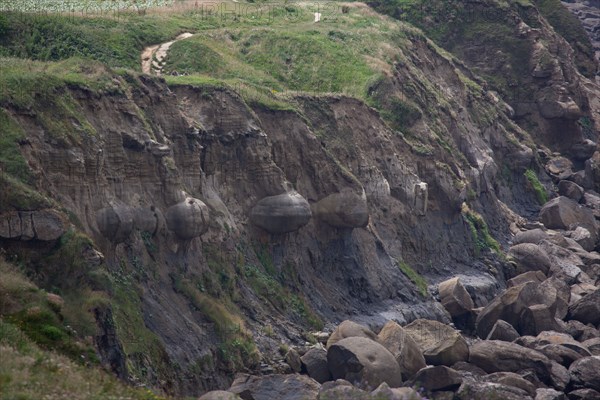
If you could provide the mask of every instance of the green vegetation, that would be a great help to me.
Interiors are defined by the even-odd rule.
[[[472,236],[472,239],[475,245],[475,252],[476,256],[480,255],[481,251],[488,249],[499,255],[502,254],[499,243],[490,235],[487,224],[481,215],[470,209],[466,203],[463,203],[462,212],[463,218],[468,225]]]
[[[534,170],[529,169],[523,174],[529,183],[535,194],[538,202],[541,205],[545,204],[548,200],[548,195],[544,187],[539,180],[537,175]]]
[[[0,397],[4,399],[18,399],[63,398],[79,400],[115,398],[137,400],[156,400],[162,398],[148,390],[129,387],[104,370],[97,367],[83,366],[66,357],[45,349],[35,342],[14,323],[9,322],[0,316],[0,384]],[[44,330],[46,337],[58,338],[66,335],[57,328],[47,328]]]
[[[416,286],[422,296],[426,297],[428,292],[427,289],[427,283],[425,279],[409,265],[403,261],[396,261],[397,265],[404,275],[406,275]]]

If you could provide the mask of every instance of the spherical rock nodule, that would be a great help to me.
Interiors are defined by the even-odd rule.
[[[346,190],[345,192],[335,193],[324,198],[314,205],[314,212],[316,217],[330,225],[337,228],[359,228],[367,226],[369,219],[369,215],[366,198],[364,194],[361,196],[355,193]]]
[[[181,240],[189,240],[202,235],[208,231],[209,223],[209,210],[205,203],[192,197],[188,197],[184,201],[172,206],[167,210],[166,215],[167,227],[177,235]]]
[[[253,224],[272,234],[279,234],[292,232],[297,230],[308,223],[312,215],[309,204],[301,195],[296,192],[290,192],[279,195],[266,197],[257,202],[250,212],[250,219]]]
[[[98,228],[102,235],[114,243],[120,243],[126,240],[132,232],[134,224],[134,218],[132,210],[128,205],[113,203],[108,207],[98,210],[96,214],[96,221]]]
[[[394,356],[382,345],[370,339],[362,337],[350,337],[343,339],[329,347],[327,354],[328,365],[334,379],[343,379],[353,382],[360,382],[360,386],[375,388],[385,381],[391,387],[400,387],[402,384],[401,372],[398,364]]]

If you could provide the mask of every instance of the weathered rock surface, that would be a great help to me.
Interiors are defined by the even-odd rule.
[[[198,400],[241,400],[241,398],[235,394],[231,392],[219,390],[215,391],[212,391],[205,394],[201,396]]]
[[[0,214],[0,238],[5,239],[30,240],[52,241],[61,237],[66,231],[67,226],[64,218],[56,210],[41,210],[37,211],[16,211]]]
[[[564,393],[556,391],[556,390],[548,388],[538,388],[536,391],[536,396],[535,394],[534,400],[566,400],[566,396]]]
[[[513,239],[513,243],[514,245],[526,243],[538,244],[540,241],[548,239],[548,234],[542,229],[537,228],[532,230],[522,231],[518,232]]]
[[[332,194],[319,201],[314,205],[313,212],[316,217],[334,227],[341,228],[359,228],[364,227],[368,224],[369,218],[369,213],[365,194],[359,195],[350,191],[345,191],[338,193]]]
[[[423,351],[423,356],[428,364],[450,366],[459,361],[466,361],[469,357],[469,349],[465,339],[461,334],[449,326],[436,321],[419,319],[404,327],[405,331],[410,335]]]
[[[328,348],[339,341],[346,338],[351,337],[362,337],[377,341],[377,335],[365,326],[349,320],[345,320],[337,326],[327,341],[326,347]]]
[[[576,389],[581,388],[589,388],[600,392],[600,357],[596,356],[585,357],[573,362],[569,368],[572,386]]]
[[[584,323],[590,323],[596,325],[600,324],[600,288],[592,293],[588,294],[569,306],[569,311],[568,318],[577,320]]]
[[[464,382],[457,392],[457,398],[461,400],[487,400],[496,398],[506,400],[530,400],[533,398],[527,394],[527,392],[521,389],[496,383],[486,382]]]
[[[291,192],[261,199],[252,209],[250,213],[250,219],[252,223],[270,233],[279,234],[296,231],[309,222],[312,215],[308,202],[299,194],[295,192]]]
[[[496,372],[482,377],[483,380],[487,382],[498,383],[504,385],[518,388],[523,390],[528,393],[532,397],[536,395],[536,387],[530,382],[523,378],[519,375],[515,373],[511,372]]]
[[[547,254],[536,244],[528,243],[523,243],[511,247],[509,250],[508,255],[514,259],[517,264],[517,273],[521,274],[530,271],[540,271],[545,274],[547,274],[550,268],[551,261]]]
[[[210,217],[208,207],[201,201],[195,198],[187,197],[184,201],[170,207],[166,211],[165,216],[168,228],[176,234],[181,240],[189,240],[202,235],[208,231]]]
[[[499,318],[493,326],[490,332],[486,338],[488,340],[500,340],[504,341],[511,342],[518,338],[520,336],[513,326],[507,322],[500,319]]]
[[[576,202],[579,202],[583,196],[585,190],[580,186],[573,182],[568,180],[561,180],[558,185],[558,191],[561,196],[564,196]]]
[[[378,341],[394,355],[402,373],[402,379],[406,380],[413,376],[416,372],[425,367],[426,363],[419,345],[415,342],[411,335],[406,332],[400,325],[393,321],[389,321],[382,329],[378,335]]]
[[[319,393],[320,385],[312,379],[304,375],[291,374],[289,375],[277,375],[279,374],[260,376],[256,376],[244,374],[238,374],[232,384],[228,391],[237,395],[243,399],[264,400],[271,400],[275,398],[283,400],[316,400]]]
[[[353,382],[359,382],[362,387],[368,387],[375,388],[385,381],[391,387],[399,387],[402,383],[401,371],[395,358],[384,346],[370,339],[362,337],[348,337],[337,342],[328,348],[327,357],[329,369],[331,371],[333,379],[343,379]]]
[[[543,206],[540,212],[540,220],[547,228],[556,229],[572,230],[579,226],[585,228],[591,233],[594,243],[597,241],[597,224],[591,210],[580,205],[574,201],[564,196],[561,196],[551,200]]]
[[[324,349],[314,348],[309,350],[300,358],[302,363],[302,371],[308,374],[312,378],[318,382],[323,383],[331,379],[331,375],[327,363],[327,353]]]
[[[507,287],[512,287],[517,286],[524,283],[529,282],[541,283],[547,278],[545,274],[538,270],[536,271],[529,271],[516,276],[507,281]]]
[[[115,243],[119,243],[125,241],[133,231],[134,225],[133,213],[130,207],[120,203],[116,202],[108,207],[102,208],[96,212],[96,223],[99,230],[104,237]]]
[[[456,277],[439,284],[438,288],[439,290],[439,294],[442,304],[453,318],[461,317],[471,312],[474,307],[473,302],[469,294],[462,284],[459,278]]]
[[[446,366],[438,365],[440,366],[432,366],[426,367],[418,371],[414,377],[410,382],[412,387],[417,385],[425,389],[426,391],[455,390],[461,385],[463,379],[460,373]]]

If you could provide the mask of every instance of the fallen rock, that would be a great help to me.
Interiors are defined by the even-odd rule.
[[[600,357],[596,356],[582,358],[576,361],[569,367],[569,371],[571,379],[571,383],[574,389],[583,388],[594,389],[592,390],[600,391]]]
[[[582,161],[591,158],[594,154],[597,147],[596,143],[589,139],[584,139],[583,141],[573,144],[570,151],[574,159]]]
[[[590,323],[597,326],[600,322],[600,289],[584,296],[574,303],[569,306],[568,318],[577,320],[583,323]]]
[[[534,400],[566,400],[566,397],[564,393],[556,391],[556,390],[549,388],[538,388],[536,391],[536,396],[535,394]]]
[[[568,180],[561,180],[558,184],[558,190],[559,194],[577,202],[579,202],[583,196],[585,190],[580,186],[573,182]]]
[[[210,218],[208,207],[202,201],[188,196],[184,201],[170,207],[166,211],[165,216],[168,228],[176,234],[178,238],[185,240],[189,240],[200,236],[208,231]]]
[[[514,329],[514,327],[507,322],[502,320],[497,320],[486,339],[489,340],[500,340],[508,342],[511,342],[515,340],[520,336],[518,332]]]
[[[369,399],[376,400],[422,400],[422,397],[414,389],[406,387],[396,388],[390,388],[386,383],[382,383],[377,389],[370,393]],[[345,397],[345,399],[355,399],[351,398]]]
[[[600,333],[597,329],[590,325],[587,325],[579,321],[575,320],[571,320],[566,322],[566,332],[578,341],[582,342],[593,338],[600,337]]]
[[[597,225],[593,214],[591,210],[580,205],[574,201],[564,196],[560,196],[547,202],[542,208],[539,215],[541,221],[547,228],[554,229],[572,230],[579,226],[586,228],[592,235],[595,244],[597,240]]]
[[[536,387],[530,382],[526,380],[519,375],[515,373],[511,372],[497,372],[481,377],[485,382],[489,382],[498,383],[503,385],[515,387],[523,390],[531,396],[536,396]]]
[[[600,392],[597,391],[592,389],[580,389],[569,392],[568,396],[569,400],[600,400]]]
[[[392,387],[400,387],[402,383],[401,370],[393,355],[382,345],[370,339],[362,337],[348,337],[337,342],[329,347],[327,354],[328,366],[334,380],[335,379],[343,379],[353,382],[359,382],[362,387],[369,387],[374,388],[385,382]]]
[[[548,234],[542,229],[537,228],[531,230],[518,232],[513,239],[513,245],[521,244],[526,243],[538,244],[540,241],[548,239]]]
[[[529,400],[533,399],[523,390],[518,388],[490,382],[481,382],[465,381],[460,387],[456,394],[456,398],[462,400],[488,400],[492,399],[513,400]]]
[[[283,375],[277,374],[260,376],[256,376],[245,374],[237,374],[231,386],[228,391],[237,395],[243,399],[264,400],[280,399],[283,400],[305,400],[316,399],[319,393],[320,387],[318,383],[308,376],[295,374]]]
[[[566,235],[570,238],[577,242],[585,251],[590,251],[594,250],[595,246],[595,238],[596,236],[591,233],[587,228],[581,227],[577,227],[575,230],[567,232]]]
[[[231,392],[219,390],[215,391],[212,391],[205,394],[201,396],[198,400],[242,400],[240,397],[235,394]]]
[[[340,324],[330,336],[327,342],[326,348],[328,348],[332,345],[343,339],[350,337],[364,337],[376,341],[378,336],[367,327],[359,324],[355,322],[349,320],[345,320]]]
[[[445,390],[455,390],[462,384],[463,379],[460,373],[448,367],[439,365],[441,366],[432,366],[426,367],[418,371],[414,378],[409,381],[408,385],[414,387],[418,386],[423,388],[426,392]]]
[[[331,374],[328,367],[327,360],[327,353],[325,350],[317,348],[312,348],[305,353],[301,358],[302,366],[302,371],[308,374],[312,378],[321,383],[331,380]]]
[[[357,228],[364,227],[368,224],[369,218],[366,195],[359,195],[351,191],[345,191],[338,193],[332,194],[317,202],[314,206],[314,213],[316,217],[334,227],[341,228]]]
[[[517,344],[494,340],[488,341],[480,341],[474,344],[470,348],[469,362],[474,364],[489,373],[500,372],[516,372],[528,369],[533,370],[538,378],[546,382],[551,380],[552,372],[552,363],[546,356],[534,350],[521,346]]]
[[[354,386],[349,382],[343,379],[339,379],[332,382],[327,382],[322,385],[317,398],[319,400],[333,400],[348,399],[367,400],[371,400],[369,393]]]
[[[300,356],[296,350],[292,348],[290,349],[289,349],[285,356],[286,363],[290,366],[291,370],[296,373],[300,373],[302,369],[302,362]]]
[[[556,344],[546,344],[548,345],[538,346],[535,349],[545,355],[550,359],[558,363],[567,368],[575,361],[583,357],[583,356],[578,353],[574,350],[568,348],[568,347]]]
[[[507,281],[507,287],[514,287],[524,283],[531,282],[540,283],[547,279],[546,275],[542,271],[536,270],[538,271],[529,271],[516,276],[512,278]]]
[[[439,284],[439,294],[442,304],[453,318],[458,318],[470,313],[474,306],[473,302],[469,294],[462,284],[459,278],[455,277]]]
[[[449,326],[437,321],[421,319],[417,319],[410,324],[404,327],[405,331],[410,335],[423,351],[423,356],[428,364],[450,366],[459,361],[466,361],[469,356],[469,351],[467,343],[461,334]]]
[[[536,304],[526,307],[522,312],[519,325],[521,334],[526,335],[531,335],[535,336],[544,331],[559,331],[561,329],[554,317],[555,311],[551,310],[550,307],[544,304]]]
[[[523,243],[510,247],[508,254],[517,264],[517,273],[520,274],[530,271],[540,271],[546,275],[550,269],[551,261],[547,254],[536,244],[528,243]]]
[[[250,212],[250,219],[253,224],[272,234],[281,234],[295,231],[307,224],[312,216],[310,205],[297,191],[274,196],[266,197],[257,202]]]
[[[399,325],[393,321],[389,321],[384,326],[378,335],[378,341],[389,351],[394,355],[402,373],[402,379],[406,380],[413,376],[418,371],[426,366],[425,359],[419,346],[409,334]]]
[[[596,337],[587,340],[582,343],[583,346],[588,349],[591,354],[592,355],[596,356],[600,356],[600,337]]]

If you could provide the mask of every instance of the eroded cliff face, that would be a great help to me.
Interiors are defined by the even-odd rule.
[[[527,169],[540,170],[536,137],[549,146],[565,143],[567,156],[584,137],[576,121],[584,114],[597,123],[592,93],[597,89],[569,64],[569,47],[542,19],[535,29],[516,21],[514,29],[533,48],[526,55],[533,60],[551,54],[544,76],[519,75],[543,97],[534,109],[505,103],[463,64],[418,32],[402,47],[400,60],[370,87],[370,96],[379,107],[403,118],[389,120],[360,100],[344,96],[293,96],[289,110],[247,104],[233,89],[212,85],[167,85],[163,79],[130,73],[101,72],[110,76],[110,90],[71,84],[58,87],[50,97],[38,98],[28,107],[8,102],[1,108],[27,135],[19,146],[32,172],[34,188],[48,198],[42,207],[13,202],[1,218],[12,227],[14,212],[56,208],[62,215],[60,231],[77,230],[90,237],[79,273],[93,291],[107,293],[110,302],[92,306],[99,326],[96,341],[104,362],[122,377],[160,387],[172,393],[192,395],[228,385],[233,370],[281,369],[274,360],[280,343],[310,340],[309,332],[353,314],[354,319],[377,324],[388,318],[406,323],[420,317],[449,322],[449,316],[414,276],[423,275],[433,284],[451,275],[462,275],[477,304],[493,296],[510,269],[500,255],[512,232],[540,207],[524,173]],[[2,245],[9,254],[16,253],[34,270],[37,258],[52,252],[56,238],[11,236],[2,235]],[[66,98],[72,117],[59,135],[40,115],[50,107],[63,108]],[[468,57],[466,49],[463,55],[477,68],[483,65]]]

